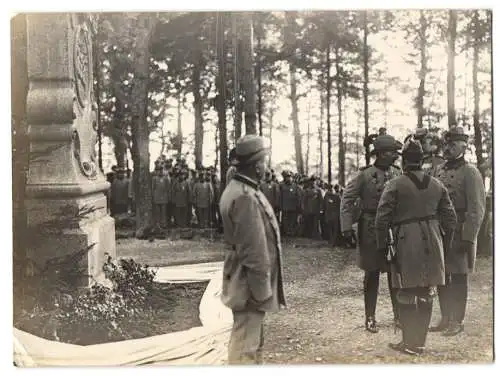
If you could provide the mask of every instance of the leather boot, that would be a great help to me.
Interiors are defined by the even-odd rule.
[[[450,304],[454,304],[453,303],[450,298],[450,294],[452,293],[452,286],[448,285],[443,286],[438,286],[438,292],[439,302],[441,314],[441,318],[440,322],[436,325],[429,328],[429,332],[443,332],[448,328],[450,320],[450,308],[451,310]]]
[[[426,339],[429,329],[429,325],[432,313],[432,307],[433,305],[432,300],[428,299],[424,300],[419,299],[417,303],[417,319],[415,323],[416,335],[416,339],[415,343],[416,347],[423,350],[425,346]]]

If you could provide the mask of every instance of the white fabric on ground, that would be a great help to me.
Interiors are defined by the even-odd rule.
[[[210,281],[200,303],[200,319],[202,326],[183,331],[139,339],[85,346],[61,343],[44,339],[14,328],[14,363],[22,367],[57,366],[97,366],[142,365],[146,364],[159,365],[216,365],[225,363],[227,356],[227,345],[232,323],[232,312],[221,303],[220,296],[222,284],[222,263],[209,263],[205,264],[183,265],[159,268],[156,278],[158,282],[182,283],[191,282]]]

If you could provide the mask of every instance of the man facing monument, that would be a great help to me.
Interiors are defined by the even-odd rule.
[[[228,357],[229,364],[262,364],[262,348],[264,340],[263,323],[266,312],[277,312],[285,303],[282,276],[281,247],[279,227],[273,209],[264,195],[258,189],[258,180],[264,176],[268,151],[264,146],[263,138],[255,135],[246,135],[238,140],[235,151],[237,172],[227,185],[220,199],[220,206],[225,238],[228,248],[224,261],[223,274],[222,302],[233,311],[233,326],[229,342]]]

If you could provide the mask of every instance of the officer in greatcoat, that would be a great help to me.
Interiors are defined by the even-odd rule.
[[[450,247],[457,221],[456,215],[447,190],[441,182],[422,171],[422,163],[424,154],[420,143],[412,138],[407,141],[403,149],[403,165],[404,173],[387,182],[379,202],[375,222],[377,245],[378,252],[385,256],[390,255],[391,284],[397,291],[398,312],[402,331],[402,342],[388,344],[392,349],[412,355],[417,355],[423,353],[432,311],[433,296],[437,287],[445,284],[444,259]],[[393,247],[389,251],[388,246]]]
[[[222,302],[233,311],[233,325],[229,341],[228,360],[230,364],[258,364],[262,362],[262,349],[264,341],[263,322],[267,312],[275,312],[285,305],[280,233],[279,226],[272,207],[258,187],[258,180],[262,178],[266,168],[266,157],[269,151],[264,146],[264,138],[254,135],[245,135],[236,143],[237,165],[238,171],[229,182],[221,196],[220,205],[225,238],[228,248],[226,252],[223,269]]]
[[[455,336],[464,330],[464,322],[468,292],[468,274],[473,272],[475,263],[477,238],[485,212],[486,199],[484,185],[479,170],[473,165],[465,161],[464,156],[467,146],[468,137],[462,127],[453,127],[444,134],[444,141],[443,154],[446,162],[437,168],[435,175],[448,189],[458,219],[458,223],[450,252],[446,256],[446,269],[447,279],[446,284],[438,289],[441,312],[441,321],[429,330],[442,332],[446,336]]]
[[[379,200],[386,182],[400,174],[400,170],[392,165],[399,156],[398,151],[403,145],[388,134],[377,136],[373,144],[374,148],[371,153],[376,155],[376,159],[373,165],[366,166],[348,183],[342,196],[341,205],[341,228],[344,239],[352,239],[354,231],[352,227],[354,223],[358,222],[358,248],[359,254],[358,265],[365,272],[364,281],[365,327],[369,332],[377,333],[378,329],[375,314],[378,294],[380,273],[387,271],[387,264],[384,257],[376,252],[376,235],[374,229],[375,217]],[[389,283],[394,316],[396,324],[398,319],[395,297],[395,293]],[[359,214],[359,219],[355,216]],[[390,275],[387,280],[390,281]]]

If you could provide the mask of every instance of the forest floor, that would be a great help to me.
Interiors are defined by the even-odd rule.
[[[379,334],[371,334],[364,329],[364,317],[362,283],[362,273],[356,265],[356,251],[352,249],[332,248],[322,242],[305,239],[284,240],[283,249],[285,286],[288,308],[275,314],[267,315],[265,325],[265,364],[368,364],[421,363],[425,364],[452,363],[493,363],[493,257],[482,257],[478,259],[476,271],[470,279],[469,295],[465,331],[456,337],[446,338],[437,333],[428,333],[426,353],[419,357],[406,356],[395,352],[388,347],[388,343],[400,341],[401,332],[394,333],[392,322],[392,312],[385,275],[381,279],[377,313],[380,329]],[[157,240],[151,242],[132,239],[120,239],[117,248],[117,257],[132,257],[136,261],[154,266],[215,261],[223,260],[223,247],[219,241],[206,239],[186,240],[177,238]],[[434,306],[433,322],[439,321],[439,306],[436,299]]]

